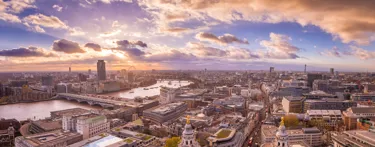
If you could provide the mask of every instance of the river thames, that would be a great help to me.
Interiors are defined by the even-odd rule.
[[[20,121],[30,119],[34,120],[37,119],[43,119],[50,116],[50,111],[55,111],[73,108],[94,109],[102,109],[101,107],[97,107],[91,106],[87,104],[78,103],[73,101],[61,100],[52,100],[48,101],[45,101],[29,103],[20,103],[16,104],[0,105],[0,118],[4,118],[9,119],[14,118]],[[124,98],[132,99],[139,96],[142,97],[159,95],[160,91],[160,86],[164,86],[169,87],[176,88],[189,85],[192,82],[184,81],[171,81],[171,83],[168,81],[159,81],[155,84],[147,87],[141,87],[126,91],[115,92],[111,93],[103,94],[104,95],[109,95]]]
[[[115,92],[111,93],[104,94],[102,95],[107,95],[124,98],[132,99],[136,97],[144,97],[149,96],[147,97],[159,95],[160,93],[160,86],[163,86],[172,88],[176,88],[188,85],[192,83],[188,81],[170,81],[170,84],[169,81],[159,81],[155,84],[147,87],[141,87],[126,91]]]

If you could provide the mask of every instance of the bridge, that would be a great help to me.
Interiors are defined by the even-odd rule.
[[[71,101],[76,101],[80,103],[86,103],[93,106],[100,106],[104,108],[113,109],[123,106],[125,106],[125,102],[113,100],[100,98],[89,96],[81,95],[66,93],[59,93],[53,98],[56,99],[65,99]]]

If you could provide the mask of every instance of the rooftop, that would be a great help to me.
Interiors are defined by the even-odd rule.
[[[375,113],[375,107],[352,107],[351,110],[353,113]]]
[[[165,115],[170,113],[174,111],[179,107],[185,104],[184,102],[179,102],[175,103],[172,103],[164,105],[159,106],[151,110],[152,113],[156,113],[161,115]]]
[[[61,129],[62,127],[62,125],[60,121],[56,121],[44,120],[39,120],[37,121],[31,122],[35,125],[41,128],[46,131],[50,131],[58,129]]]
[[[123,139],[118,137],[107,134],[100,134],[102,135],[95,136],[81,141],[68,146],[69,147],[106,147],[115,146],[119,146],[123,144],[125,144],[127,143],[123,141]]]
[[[307,114],[310,115],[341,115],[341,111],[339,110],[307,110]]]
[[[287,99],[285,100],[292,101],[300,101],[305,98],[301,97],[297,96],[297,97],[292,96],[288,96],[283,98]]]
[[[43,133],[35,134],[27,136],[20,136],[21,139],[29,144],[33,146],[40,146],[42,145],[49,146],[53,144],[62,140],[69,140],[77,137],[81,137],[82,135],[78,133],[68,132],[63,132],[60,130],[56,131],[55,131]]]

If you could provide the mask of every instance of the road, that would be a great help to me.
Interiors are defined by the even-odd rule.
[[[244,143],[243,147],[249,147],[251,146],[248,146],[249,139],[252,137],[253,139],[252,143],[253,142],[251,147],[258,147],[261,146],[262,141],[261,138],[261,122],[267,119],[265,118],[259,122],[254,128],[254,129],[251,133],[247,139],[248,140]],[[265,93],[260,89],[263,93],[263,100],[265,109],[270,116],[271,109],[270,111],[272,104],[271,105],[270,100],[269,93]]]
[[[261,125],[260,124],[262,123],[258,123],[255,127],[253,131],[251,133],[247,139],[247,140],[243,145],[243,147],[249,147],[248,144],[250,138],[252,137],[253,139],[253,145],[250,147],[256,147],[255,143],[256,144],[257,142],[260,147],[261,139],[261,134],[260,129]]]

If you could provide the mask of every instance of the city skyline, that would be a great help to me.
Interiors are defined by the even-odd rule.
[[[276,4],[271,1],[245,0],[192,1],[156,0],[75,0],[54,1],[22,0],[16,1],[0,0],[0,47],[0,64],[2,72],[23,71],[68,71],[69,66],[74,71],[86,71],[90,69],[96,69],[96,60],[105,60],[107,71],[125,69],[130,66],[136,66],[137,70],[185,70],[192,69],[227,70],[268,70],[270,66],[278,70],[303,71],[306,63],[308,71],[328,71],[333,68],[337,71],[375,71],[375,67],[371,64],[375,57],[375,13],[371,12],[375,4],[371,1],[352,1],[348,0],[332,1],[305,1],[291,0],[280,2]]]

